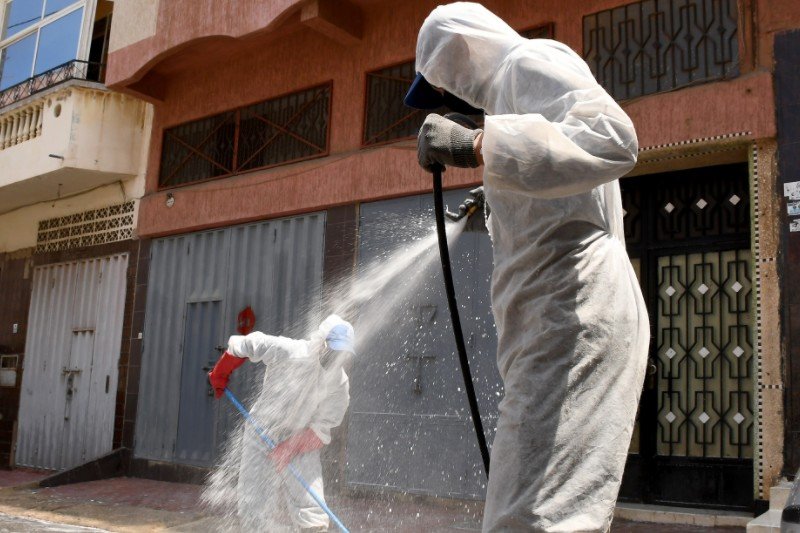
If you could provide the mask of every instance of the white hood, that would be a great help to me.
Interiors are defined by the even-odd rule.
[[[527,41],[498,17],[479,4],[467,2],[458,2],[436,8],[425,20],[419,32],[416,51],[416,70],[421,73],[430,84],[444,89],[479,109],[487,109],[491,82],[500,65],[514,47]]]

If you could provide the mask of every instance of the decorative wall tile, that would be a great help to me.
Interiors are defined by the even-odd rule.
[[[109,243],[129,239],[133,237],[133,223],[134,201],[61,217],[40,221],[37,236],[37,253],[67,250]]]

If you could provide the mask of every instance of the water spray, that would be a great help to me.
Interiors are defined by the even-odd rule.
[[[483,462],[486,476],[488,477],[490,458],[482,423],[466,350],[454,288],[445,224],[445,211],[443,200],[442,173],[445,169],[443,165],[435,165],[433,169],[433,187],[436,223],[442,269],[448,303],[461,369],[469,404],[471,416]],[[468,127],[475,128],[475,124],[466,116],[449,113],[448,118]],[[450,214],[450,217],[462,218],[476,211],[478,207],[474,205],[467,207],[465,202],[462,216]]]
[[[342,532],[349,533],[349,531],[312,487],[308,483],[291,463],[286,466],[292,474],[314,500],[323,510]],[[266,445],[271,450],[276,447],[275,442],[268,436],[265,429],[263,429],[247,410],[238,400],[230,390],[226,387],[225,395],[242,415],[245,419],[255,430],[259,437]]]

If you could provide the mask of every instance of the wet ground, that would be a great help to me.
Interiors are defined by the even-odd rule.
[[[104,531],[123,532],[158,531],[208,532],[221,530],[221,526],[198,504],[202,486],[172,483],[133,478],[118,478],[50,488],[36,488],[29,485],[47,474],[27,471],[0,471],[0,494],[0,532],[62,532]],[[472,532],[480,530],[481,503],[428,500],[410,497],[374,498],[374,497],[329,497],[329,505],[352,531],[369,532]],[[627,521],[616,519],[612,527],[613,533],[709,533],[713,531],[742,532],[744,528],[701,527],[692,525],[662,524]],[[99,529],[77,528],[73,526],[88,526]]]
[[[52,522],[7,515],[0,512],[0,533],[100,533],[104,533],[106,530],[74,526]]]
[[[0,470],[0,487],[10,487],[24,485],[30,483],[37,482],[52,473],[51,472],[45,471],[39,471],[30,469],[21,468],[13,470]]]

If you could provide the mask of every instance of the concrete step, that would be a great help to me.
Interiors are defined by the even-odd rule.
[[[780,532],[780,527],[782,510],[778,509],[770,509],[765,513],[755,518],[748,523],[746,529],[747,533],[767,533]]]
[[[630,503],[618,503],[614,514],[615,518],[639,522],[647,522],[665,524],[681,524],[708,527],[745,527],[752,518],[752,513],[724,512],[705,509],[685,508],[669,506],[635,504]]]
[[[784,479],[777,485],[773,486],[770,490],[770,510],[777,509],[781,510],[785,507],[792,485],[792,483]]]

